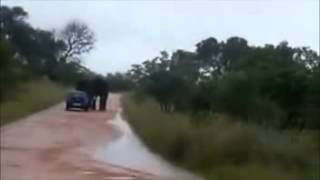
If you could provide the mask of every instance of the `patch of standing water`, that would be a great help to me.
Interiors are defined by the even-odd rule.
[[[174,180],[199,180],[200,178],[186,171],[176,167],[170,164],[157,155],[148,150],[147,148],[133,132],[130,127],[126,120],[122,120],[121,111],[116,114],[115,119],[107,121],[106,123],[109,123],[115,126],[121,130],[123,134],[120,138],[110,143],[96,153],[96,158],[100,159],[112,164],[121,166],[153,174],[160,177],[161,179]]]

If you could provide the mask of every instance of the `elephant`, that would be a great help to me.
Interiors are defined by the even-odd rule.
[[[78,82],[77,83],[75,88],[78,90],[86,92],[88,94],[90,105],[92,110],[96,110],[96,101],[99,96],[99,110],[101,111],[105,111],[107,107],[106,107],[109,91],[109,86],[107,82],[103,77],[97,76],[87,80],[82,80]]]

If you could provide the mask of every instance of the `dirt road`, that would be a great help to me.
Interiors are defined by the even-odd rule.
[[[118,166],[92,158],[92,153],[96,148],[104,145],[121,136],[121,132],[106,122],[114,117],[117,111],[120,107],[120,95],[111,95],[108,103],[109,109],[107,112],[68,112],[64,111],[64,105],[60,104],[51,108],[33,115],[1,128],[1,180],[91,180],[108,179],[112,180],[141,179],[157,179],[154,175],[144,172]]]

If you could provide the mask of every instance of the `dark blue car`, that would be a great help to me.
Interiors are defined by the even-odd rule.
[[[76,109],[82,109],[86,111],[88,111],[89,107],[90,107],[89,98],[86,92],[75,90],[73,91],[71,91],[67,96],[66,101],[66,105],[65,110]]]

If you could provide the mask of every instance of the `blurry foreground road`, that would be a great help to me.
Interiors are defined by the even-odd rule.
[[[120,106],[120,95],[111,95],[109,99],[108,108],[108,112],[68,112],[64,111],[64,104],[60,104],[46,110],[5,126],[1,128],[1,180],[89,180],[112,179],[116,180],[145,179],[155,179],[156,177],[150,174],[135,170],[118,166],[94,159],[92,156],[96,149],[121,136],[121,132],[105,121],[112,120]]]

